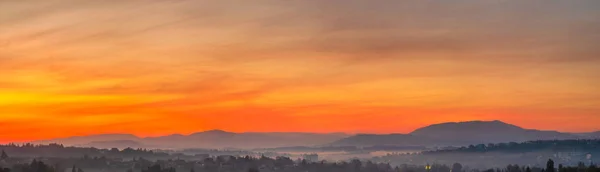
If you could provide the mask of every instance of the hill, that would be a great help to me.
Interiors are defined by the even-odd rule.
[[[597,132],[581,133],[577,133],[577,135],[582,136],[584,137],[593,139],[594,138],[600,138],[600,131],[595,131]]]
[[[487,143],[514,142],[521,142],[535,140],[551,140],[578,139],[583,137],[574,134],[562,133],[555,131],[545,131],[526,129],[510,124],[505,123],[501,121],[469,121],[467,122],[458,122],[435,124],[418,129],[408,134],[388,134],[384,135],[364,134],[354,136],[342,139],[332,143],[332,145],[343,146],[348,146],[350,145],[357,146],[390,145],[405,146],[413,146],[417,145],[424,146],[451,146]]]
[[[242,133],[237,133],[218,130],[212,130],[194,133],[189,135],[182,135],[178,134],[165,136],[141,138],[128,134],[111,134],[84,136],[34,142],[38,144],[59,143],[70,146],[75,145],[82,146],[114,147],[118,148],[129,147],[152,148],[240,148],[244,149],[286,147],[295,146],[382,146],[386,145],[393,146],[456,146],[474,144],[480,144],[508,142],[521,142],[535,140],[556,140],[594,138],[600,138],[600,132],[575,134],[552,131],[546,131],[527,129],[500,121],[469,121],[465,122],[455,122],[435,124],[420,128],[408,134],[360,134],[352,136],[342,133],[329,133],[325,134],[311,133],[295,133],[291,132],[273,133],[248,132]]]
[[[321,144],[329,143],[348,136],[346,134],[336,133],[326,134],[304,133],[256,133],[252,132],[244,133],[235,133],[218,130],[211,130],[209,131],[195,133],[186,136],[182,135],[174,135],[162,137],[147,138],[143,139],[145,143],[152,145],[161,145],[179,148],[266,148],[288,146],[311,146]]]
[[[441,141],[446,144],[453,145],[460,145],[471,144],[488,143],[511,142],[521,142],[535,140],[551,140],[574,139],[580,138],[578,136],[566,133],[562,133],[555,131],[545,131],[526,129],[510,124],[505,123],[501,121],[467,121],[469,122],[448,123],[436,124],[421,128],[416,130],[411,133],[413,135],[436,140]]]
[[[103,149],[118,148],[118,149],[133,148],[142,148],[149,147],[137,141],[129,140],[111,140],[109,141],[94,141],[86,144],[76,145],[74,146],[81,147],[91,147]]]
[[[341,139],[332,143],[331,145],[340,146],[366,146],[387,145],[391,145],[414,146],[429,145],[435,142],[433,140],[408,134],[388,134],[384,135],[368,134],[360,134],[346,138]]]
[[[44,144],[59,143],[65,145],[81,145],[88,144],[94,142],[112,141],[119,140],[127,140],[136,141],[140,139],[140,138],[134,135],[128,134],[102,134],[98,135],[78,136],[73,137],[54,139],[48,140],[34,141],[30,143],[39,144]]]
[[[462,153],[477,152],[481,153],[488,152],[519,153],[544,151],[551,152],[583,152],[585,156],[585,154],[592,153],[598,153],[600,150],[600,139],[579,139],[575,140],[542,140],[522,142],[499,143],[493,144],[483,144],[464,146],[458,148],[427,151],[422,152],[425,154],[452,153]]]
[[[326,134],[308,133],[257,133],[253,132],[243,133],[236,133],[219,130],[208,130],[210,131],[199,132],[188,135],[182,135],[178,134],[165,136],[140,138],[132,135],[115,134],[105,135],[101,135],[81,136],[51,140],[37,141],[31,143],[38,144],[60,143],[69,146],[90,146],[102,148],[123,148],[127,147],[142,148],[236,148],[265,148],[289,146],[311,146],[329,143],[349,136],[342,133],[330,133]]]

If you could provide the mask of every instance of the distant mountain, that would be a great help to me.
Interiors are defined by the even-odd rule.
[[[82,145],[94,142],[110,141],[119,140],[129,140],[136,141],[140,139],[139,137],[129,134],[100,134],[100,135],[78,136],[48,140],[44,140],[31,142],[31,143],[38,144],[60,143],[66,145]]]
[[[114,148],[122,149],[129,148],[143,148],[147,147],[147,146],[137,141],[129,140],[112,140],[110,141],[95,141],[85,144],[80,145],[76,145],[74,146],[83,147],[91,147],[107,149]]]
[[[392,145],[413,146],[430,145],[433,141],[433,140],[408,134],[388,134],[384,135],[368,134],[359,134],[354,136],[346,138],[341,139],[332,143],[331,145],[338,146],[365,146],[388,145]]]
[[[319,134],[315,133],[262,133],[256,132],[236,133],[219,130],[212,130],[185,135],[178,134],[165,136],[141,138],[128,134],[110,134],[74,137],[34,142],[38,144],[59,143],[67,145],[89,146],[105,148],[112,147],[120,148],[127,147],[154,148],[237,148],[243,149],[300,146],[380,146],[384,145],[395,146],[459,146],[471,144],[479,144],[509,142],[519,142],[535,140],[557,140],[591,138],[600,138],[600,132],[573,134],[554,131],[545,131],[526,129],[499,121],[469,121],[467,122],[458,122],[435,124],[418,129],[408,134],[360,134],[352,136],[342,133]]]
[[[165,136],[141,138],[132,135],[122,134],[109,134],[101,135],[81,136],[50,140],[31,142],[37,144],[59,143],[70,146],[80,146],[106,148],[124,148],[128,147],[139,148],[233,148],[267,148],[289,146],[311,146],[329,143],[349,136],[342,133],[330,133],[326,134],[308,133],[255,133],[251,132],[245,133],[236,133],[219,130],[210,130],[186,135],[182,135],[178,134]]]
[[[289,146],[311,146],[328,143],[347,137],[348,135],[340,133],[323,134],[307,133],[254,133],[250,132],[246,133],[235,133],[218,130],[211,130],[192,134],[187,136],[179,135],[174,135],[161,137],[145,138],[144,141],[149,144],[156,145],[168,145],[179,148],[267,148]]]
[[[592,139],[596,139],[600,138],[600,131],[595,131],[597,132],[583,133],[577,133],[575,134],[583,137]]]
[[[577,135],[552,131],[545,131],[526,129],[510,124],[505,123],[501,121],[467,121],[469,122],[447,123],[436,124],[417,129],[409,134],[398,134],[376,135],[372,134],[366,135],[358,135],[346,138],[333,142],[332,145],[347,146],[351,145],[354,146],[393,145],[402,146],[458,146],[472,144],[481,144],[507,142],[519,142],[535,140],[551,140],[578,139],[583,137]]]
[[[467,121],[469,122],[447,123],[435,124],[415,130],[411,134],[416,136],[443,141],[444,144],[457,145],[487,143],[512,142],[520,142],[534,140],[576,139],[580,137],[566,133],[562,133],[555,131],[545,131],[525,129],[514,125],[505,123],[501,121]]]

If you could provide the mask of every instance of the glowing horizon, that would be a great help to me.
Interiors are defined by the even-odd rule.
[[[571,132],[600,131],[600,52],[597,47],[600,43],[600,11],[593,8],[599,1],[587,0],[549,3],[538,0],[523,2],[485,0],[452,2],[440,1],[390,1],[370,3],[357,0],[307,1],[284,2],[269,0],[262,3],[213,1],[119,1],[34,0],[34,1],[0,1],[0,142],[12,142],[106,133],[126,133],[144,137],[218,129],[235,132],[289,132],[406,133],[429,124],[475,120],[499,120],[525,128]]]

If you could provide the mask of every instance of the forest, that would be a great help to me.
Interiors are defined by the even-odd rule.
[[[443,148],[415,153],[394,153],[372,158],[371,160],[375,162],[388,162],[394,165],[399,165],[403,163],[408,162],[419,164],[434,162],[444,164],[458,162],[476,168],[486,168],[491,167],[496,168],[505,166],[505,164],[517,164],[531,166],[543,166],[546,159],[553,159],[558,163],[571,166],[576,166],[581,162],[589,163],[593,162],[593,155],[600,155],[600,140],[550,140],[530,141],[519,143],[514,142],[508,143],[484,144],[473,145],[451,148]]]
[[[594,152],[600,150],[600,140],[596,139],[583,139],[579,140],[544,140],[530,141],[518,143],[514,142],[506,143],[501,143],[493,144],[495,143],[473,145],[465,146],[458,148],[441,149],[422,152],[425,154],[457,153],[480,152],[524,152],[547,151],[573,151]]]
[[[350,159],[343,161],[316,160],[299,158],[292,158],[275,154],[260,154],[256,152],[240,150],[224,150],[200,149],[186,150],[195,153],[191,155],[175,151],[153,150],[127,148],[123,149],[105,149],[74,147],[63,146],[59,144],[41,145],[25,144],[19,145],[15,144],[1,145],[0,165],[2,172],[100,172],[170,172],[174,171],[197,172],[244,172],[248,171],[273,172],[304,172],[309,171],[324,172],[460,172],[594,172],[598,170],[594,164],[592,156],[600,151],[600,140],[550,140],[548,141],[532,141],[520,143],[507,143],[471,145],[457,148],[447,148],[425,151],[418,153],[399,153],[366,159]],[[552,166],[557,169],[548,168]]]
[[[23,159],[12,159],[6,152],[2,152],[0,163],[3,165],[14,163],[11,167],[0,167],[0,172],[91,172],[101,171],[130,172],[175,172],[179,171],[192,172],[304,172],[600,172],[600,168],[593,164],[586,164],[582,162],[575,166],[564,166],[561,164],[556,165],[552,159],[548,160],[545,167],[534,167],[514,165],[508,165],[503,168],[475,169],[465,167],[459,163],[455,163],[450,166],[443,164],[410,165],[406,164],[394,167],[387,163],[375,163],[371,161],[349,160],[351,161],[329,162],[325,161],[311,162],[301,159],[295,160],[285,157],[270,158],[265,156],[259,157],[248,157],[220,156],[207,158],[201,161],[169,160],[148,161],[142,158],[127,161],[115,162],[111,163],[107,159],[101,158],[89,158],[50,160],[46,162],[34,159],[28,163],[18,162]]]

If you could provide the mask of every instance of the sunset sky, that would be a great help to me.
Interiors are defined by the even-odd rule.
[[[543,0],[455,0],[377,0],[263,0],[259,1],[203,0],[0,0],[0,143],[106,133],[130,133],[144,137],[218,129],[235,132],[292,132],[405,133],[432,123],[473,120],[500,120],[527,128],[573,132],[600,131],[600,0],[547,1]]]

